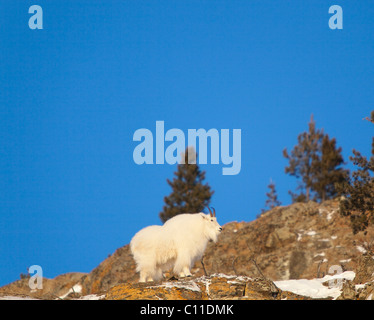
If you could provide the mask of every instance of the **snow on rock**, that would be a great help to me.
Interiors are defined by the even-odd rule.
[[[39,300],[31,297],[12,296],[2,296],[1,295],[0,300]]]
[[[179,288],[194,291],[199,292],[201,291],[198,285],[193,281],[190,281],[182,283],[176,282],[167,282],[159,286],[155,286],[157,287],[170,288]]]
[[[0,300],[41,300],[35,298],[24,296],[2,296],[1,295]],[[103,300],[105,297],[105,295],[100,295],[93,294],[84,296],[81,297],[76,299],[71,299],[74,300]],[[69,294],[73,292],[72,290],[69,290],[69,293],[63,296],[65,297]],[[57,300],[61,300],[63,298],[59,297],[61,298]]]
[[[76,300],[103,300],[105,297],[105,295],[100,295],[93,294],[89,295],[83,296]]]
[[[326,214],[326,218],[327,220],[331,220],[332,218],[332,217],[336,211],[335,209],[330,211],[327,211],[329,210],[323,208],[319,208],[319,213],[320,215],[325,214]]]
[[[67,293],[62,296],[59,297],[59,299],[65,299],[69,294],[74,293],[80,294],[82,291],[82,286],[79,284],[74,285],[71,289],[69,289]]]
[[[318,254],[314,255],[314,259],[315,258],[319,256],[324,257],[325,256],[325,252],[321,252],[323,253],[316,253]]]
[[[333,210],[329,212],[328,211],[327,218],[326,216],[327,220],[331,220],[332,218],[332,217],[336,211],[337,210]]]
[[[280,289],[284,291],[288,291],[292,292],[296,294],[318,299],[321,299],[331,297],[335,299],[341,295],[341,287],[339,284],[339,280],[345,279],[348,280],[353,280],[356,274],[352,271],[347,271],[341,274],[329,275],[324,276],[326,277],[308,280],[306,279],[290,280],[274,281],[275,285]],[[323,285],[327,282],[331,281],[331,285]]]
[[[357,247],[356,245],[356,249],[360,252],[364,254],[365,252],[366,254],[366,249],[362,246],[358,245]]]
[[[338,261],[341,263],[348,263],[352,260],[350,259],[343,259]]]

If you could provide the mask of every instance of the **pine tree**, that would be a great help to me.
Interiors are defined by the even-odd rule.
[[[337,195],[336,184],[346,181],[349,175],[349,171],[341,167],[345,162],[341,153],[342,147],[336,148],[336,139],[334,138],[330,140],[327,134],[323,136],[320,153],[317,160],[315,163],[315,178],[312,187],[316,194],[316,198],[322,201],[333,198]]]
[[[212,196],[214,192],[207,183],[203,184],[205,177],[205,171],[201,171],[196,162],[197,155],[194,149],[190,147],[188,147],[182,156],[185,160],[185,164],[179,164],[177,170],[174,174],[175,176],[171,182],[168,178],[167,183],[171,186],[172,190],[171,195],[164,197],[165,206],[163,206],[163,210],[159,215],[162,222],[164,222],[178,214],[185,213],[196,213],[200,212],[209,205]]]
[[[268,186],[269,190],[270,191],[266,193],[267,198],[265,202],[265,207],[269,208],[267,209],[262,209],[262,212],[266,212],[268,210],[274,209],[273,208],[281,205],[281,203],[278,199],[275,183],[271,180]]]
[[[314,164],[316,160],[319,147],[323,138],[323,131],[316,129],[312,114],[309,126],[309,132],[304,132],[298,136],[298,143],[291,152],[291,155],[288,154],[287,149],[284,149],[283,154],[289,161],[289,165],[285,169],[285,173],[289,174],[301,180],[297,189],[302,191],[298,194],[294,193],[290,191],[289,192],[292,197],[293,202],[308,202],[311,198],[311,189],[314,181]]]
[[[371,158],[369,160],[358,151],[353,149],[353,155],[349,158],[358,169],[352,173],[351,177],[343,183],[337,184],[337,187],[343,196],[343,199],[340,203],[340,211],[342,215],[350,218],[353,233],[355,234],[361,231],[365,231],[370,224],[374,224],[374,136],[372,142]],[[374,124],[374,110],[371,113],[371,118],[366,117],[365,120],[368,120]]]
[[[309,200],[322,201],[333,197],[338,194],[335,188],[335,183],[344,181],[347,177],[348,171],[340,166],[344,164],[344,160],[341,154],[342,148],[336,148],[336,138],[330,139],[328,135],[324,133],[322,129],[317,129],[312,115],[309,124],[309,131],[303,133],[298,136],[298,143],[294,148],[289,155],[285,148],[282,155],[289,160],[289,166],[285,167],[285,172],[299,179],[298,193],[289,192],[292,198],[293,202],[308,202]]]

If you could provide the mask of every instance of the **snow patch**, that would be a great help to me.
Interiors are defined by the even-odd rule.
[[[2,296],[1,295],[0,300],[39,300],[31,297],[27,297],[13,296],[12,296]]]
[[[347,263],[351,261],[351,259],[344,259],[339,261],[341,263]]]
[[[284,291],[292,292],[296,294],[318,299],[331,297],[335,299],[341,295],[341,287],[336,285],[328,286],[324,286],[323,283],[332,280],[344,279],[349,280],[353,280],[355,276],[355,273],[351,271],[347,271],[341,274],[329,275],[324,276],[326,277],[307,280],[308,279],[288,280],[283,280],[274,282],[277,287]]]
[[[321,253],[317,253],[319,254],[314,255],[314,258],[320,256],[325,256],[325,253],[323,252]]]
[[[305,231],[306,230],[301,229],[297,231],[294,232],[297,234],[297,241],[301,241],[303,235]]]
[[[229,275],[221,273],[215,273],[210,276],[212,277],[222,278],[231,279],[235,279],[237,281],[244,281],[244,282],[252,280],[252,278],[247,276],[243,276]]]
[[[74,293],[80,294],[82,291],[82,286],[80,284],[76,284],[70,289],[69,289],[67,293],[62,296],[59,297],[59,299],[65,299],[69,294]]]
[[[211,275],[211,277],[215,277],[222,278],[230,279],[237,278],[237,276],[233,275],[229,275],[221,273],[215,273]]]
[[[333,210],[330,212],[328,212],[326,219],[329,220],[333,219],[332,218],[332,217],[336,211],[337,210]]]
[[[204,276],[200,278],[200,280],[204,285],[205,283],[205,290],[208,296],[209,296],[210,292],[209,290],[210,288],[211,281],[210,279],[205,277],[206,276]]]
[[[355,285],[355,287],[356,291],[360,289],[362,289],[366,286],[366,282],[365,284],[359,284]]]
[[[78,300],[103,300],[105,297],[105,295],[101,295],[91,294],[92,295],[88,295],[80,297]]]
[[[358,245],[357,247],[356,245],[356,248],[359,252],[364,253],[366,253],[366,249],[364,249],[364,247]]]
[[[193,281],[189,281],[189,282],[182,283],[174,282],[168,282],[156,287],[171,288],[180,288],[189,290],[199,292],[201,291],[199,286],[194,282]]]
[[[335,209],[331,211],[329,211],[326,209],[319,208],[319,214],[322,215],[324,213],[326,213],[326,218],[328,221],[332,219],[332,217],[336,211]]]
[[[317,234],[316,231],[310,230],[312,231],[308,231],[306,234],[309,236],[315,236]]]

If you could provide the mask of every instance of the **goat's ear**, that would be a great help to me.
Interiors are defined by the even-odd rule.
[[[208,219],[207,215],[203,213],[200,213],[201,217],[204,219]]]

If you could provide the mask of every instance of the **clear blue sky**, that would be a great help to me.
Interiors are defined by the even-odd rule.
[[[203,165],[207,180],[215,192],[212,201],[220,223],[253,220],[263,207],[270,178],[276,183],[280,199],[284,205],[290,204],[289,189],[294,190],[297,181],[283,172],[287,162],[281,155],[284,148],[292,149],[299,133],[305,131],[312,112],[319,128],[336,138],[347,162],[353,147],[369,156],[373,126],[362,120],[374,108],[374,6],[372,1],[274,1],[262,0],[228,1],[129,1],[28,1],[1,1],[0,52],[0,285],[14,281],[32,265],[41,265],[45,276],[50,278],[71,271],[89,272],[118,248],[128,243],[136,231],[147,225],[161,223],[158,216],[163,204],[163,197],[171,191],[165,180],[173,177],[176,165],[136,165],[131,157],[136,143],[132,141],[133,132],[140,127],[155,130],[155,121],[164,120],[166,129],[242,129],[242,169],[238,176],[222,176],[222,165]],[[39,4],[44,11],[43,30],[30,30],[28,7]],[[343,7],[343,30],[330,30],[328,8],[336,3]]]

